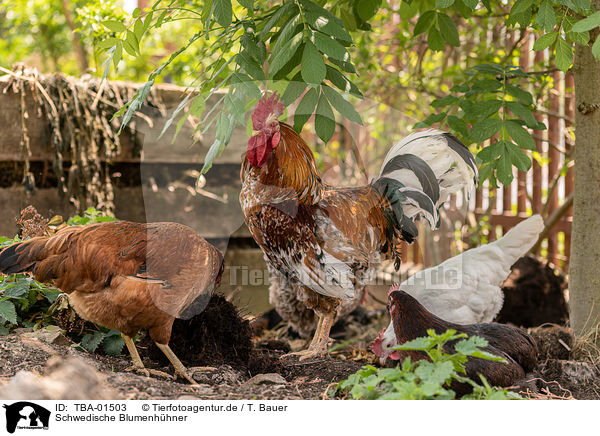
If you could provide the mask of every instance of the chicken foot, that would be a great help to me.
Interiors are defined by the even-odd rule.
[[[187,369],[167,344],[159,344],[157,341],[156,344],[161,351],[162,351],[172,364],[174,368],[177,375],[188,380],[192,384],[197,386],[197,383],[189,374]]]
[[[121,335],[130,354],[132,361],[133,366],[125,371],[133,371],[141,375],[148,377],[153,374],[156,377],[168,379],[172,379],[172,376],[164,372],[158,370],[145,368],[134,342],[132,338],[122,333]]]
[[[323,357],[327,355],[327,348],[329,340],[329,334],[335,318],[335,312],[331,313],[326,313],[319,316],[319,320],[312,341],[307,349],[287,354],[281,357],[286,358],[290,356],[298,356],[301,361],[306,359]]]

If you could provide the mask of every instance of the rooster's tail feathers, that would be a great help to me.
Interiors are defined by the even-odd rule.
[[[477,182],[477,167],[473,156],[465,146],[452,135],[438,130],[428,130],[411,134],[395,145],[385,157],[379,177],[374,181],[374,185],[390,202],[397,222],[403,233],[407,233],[412,239],[417,236],[416,220],[424,218],[433,229],[439,227],[439,210],[452,194],[465,189],[468,196]]]
[[[507,232],[503,237],[494,242],[505,253],[510,257],[516,260],[529,251],[537,241],[544,228],[544,221],[540,215],[534,215],[520,223]]]

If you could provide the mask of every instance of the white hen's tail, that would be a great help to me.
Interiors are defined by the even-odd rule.
[[[540,215],[533,215],[508,231],[502,238],[490,244],[495,245],[500,248],[507,259],[513,259],[509,267],[517,260],[528,252],[536,243],[540,234],[544,228],[544,221]]]
[[[477,181],[477,168],[472,154],[458,139],[447,133],[435,129],[411,134],[392,147],[384,159],[380,174],[372,183],[380,193],[387,198],[392,207],[396,226],[402,233],[404,239],[410,242],[419,234],[415,222],[423,217],[433,230],[439,226],[439,210],[452,194],[464,190],[469,196]]]

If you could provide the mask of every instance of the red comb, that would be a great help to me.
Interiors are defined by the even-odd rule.
[[[266,92],[263,97],[257,104],[252,115],[253,126],[256,131],[262,129],[267,118],[272,114],[277,118],[283,114],[284,108],[284,104],[279,101],[279,96],[276,91],[269,96]]]
[[[399,289],[399,285],[398,283],[395,283],[389,288],[388,293],[388,297],[392,292],[400,290]]]

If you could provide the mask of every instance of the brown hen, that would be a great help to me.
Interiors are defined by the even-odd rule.
[[[0,254],[0,272],[7,274],[22,272],[32,272],[35,279],[41,282],[50,282],[69,295],[69,301],[81,317],[104,327],[120,331],[131,355],[135,370],[147,374],[151,372],[145,369],[132,338],[142,329],[148,329],[150,336],[173,364],[176,374],[194,383],[187,370],[168,345],[174,318],[189,318],[203,310],[210,298],[211,292],[220,280],[223,269],[223,257],[221,253],[189,227],[174,223],[138,223],[120,221],[68,227],[51,236],[40,236],[7,247]]]

